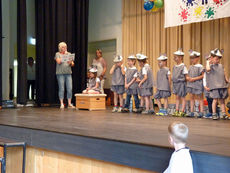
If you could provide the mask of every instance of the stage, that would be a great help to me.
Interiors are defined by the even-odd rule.
[[[36,108],[1,109],[0,114],[0,129],[2,133],[0,136],[20,140],[24,140],[28,145],[61,151],[87,157],[93,157],[96,159],[123,164],[130,166],[135,166],[138,168],[155,171],[161,171],[168,163],[172,150],[170,145],[169,147],[167,129],[169,124],[174,121],[180,121],[188,125],[189,129],[189,136],[188,145],[193,152],[208,158],[215,157],[229,161],[230,155],[230,120],[222,120],[214,121],[210,119],[184,118],[176,117],[162,117],[150,115],[144,115],[132,113],[111,113],[111,109],[104,111],[93,111],[69,109],[60,110],[59,108],[41,107]],[[157,163],[162,165],[148,166],[142,163],[137,164],[139,156],[130,162],[128,157],[133,157],[133,151],[135,155],[140,155],[147,160],[149,158],[152,162],[157,158],[163,159]],[[117,153],[123,153],[125,159],[117,158]],[[110,157],[104,156],[103,151],[106,156],[109,152],[113,152]],[[92,155],[88,153],[90,150],[96,152]],[[120,150],[115,152],[113,147]],[[68,148],[62,148],[63,145]],[[155,154],[155,158],[151,157]],[[74,150],[79,147],[77,151]],[[76,148],[71,148],[71,146]]]

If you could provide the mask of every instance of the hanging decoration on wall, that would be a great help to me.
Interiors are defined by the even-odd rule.
[[[146,1],[144,4],[144,8],[146,11],[150,11],[154,6],[154,2],[152,1]]]
[[[156,12],[160,9],[159,8],[158,9],[155,5],[151,10],[152,12]]]
[[[159,9],[164,7],[164,0],[144,0],[144,9],[147,11],[155,12],[159,10]]]
[[[161,8],[165,5],[164,4],[163,0],[155,0],[154,3],[156,8]]]
[[[230,0],[165,0],[165,27],[170,27],[175,26],[192,23],[199,22],[216,19],[227,17],[230,17]]]

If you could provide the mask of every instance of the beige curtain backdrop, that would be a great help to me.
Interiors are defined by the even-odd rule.
[[[224,65],[225,69],[230,76],[230,18],[227,18],[205,22],[192,24],[181,26],[169,28],[164,29],[164,9],[160,9],[159,11],[155,12],[148,12],[143,8],[144,0],[123,0],[123,6],[122,27],[123,35],[122,46],[123,56],[126,59],[129,54],[135,54],[141,52],[145,54],[149,57],[149,63],[152,67],[155,79],[156,79],[156,74],[158,67],[156,58],[159,57],[160,53],[166,53],[169,58],[168,62],[168,66],[171,70],[174,64],[173,57],[173,52],[177,50],[178,48],[182,48],[185,53],[184,62],[188,68],[190,64],[188,51],[191,49],[201,52],[201,63],[205,65],[204,55],[210,52],[211,49],[217,48],[224,49],[224,55],[222,61]],[[171,103],[175,99],[174,96],[170,100]]]

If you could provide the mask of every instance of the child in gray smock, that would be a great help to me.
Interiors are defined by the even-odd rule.
[[[137,79],[138,85],[138,92],[141,97],[141,109],[143,109],[143,108],[145,102],[145,110],[142,110],[142,114],[153,114],[155,113],[153,109],[153,104],[151,100],[151,96],[153,95],[153,88],[154,82],[152,70],[147,62],[147,56],[143,55],[138,55],[137,58],[139,65],[141,69],[139,73],[139,75]]]
[[[197,116],[198,118],[202,118],[204,116],[203,112],[204,108],[203,101],[203,94],[202,96],[203,90],[203,82],[204,70],[203,65],[199,64],[200,54],[199,52],[193,51],[192,50],[188,53],[190,53],[190,61],[192,65],[190,67],[188,73],[187,89],[187,93],[190,93],[190,111],[187,116],[192,117],[194,117],[194,107],[195,99],[198,99],[200,107],[200,111]]]
[[[128,57],[127,61],[128,67],[126,71],[125,78],[125,82],[126,96],[126,100],[124,108],[122,110],[123,113],[129,112],[130,100],[132,97],[132,96],[134,97],[135,105],[135,109],[139,109],[139,105],[138,90],[138,85],[136,81],[137,75],[138,70],[137,69],[135,66],[136,61],[136,57],[133,55],[132,55]]]
[[[176,63],[176,64],[173,68],[172,76],[173,86],[173,92],[176,96],[176,110],[173,115],[174,116],[186,116],[185,112],[185,108],[186,104],[185,97],[187,95],[186,90],[186,82],[188,71],[184,63],[183,62],[184,53],[180,48],[178,51],[174,52],[174,60]],[[182,109],[180,112],[179,109],[180,98],[182,101]]]
[[[121,112],[121,111],[123,107],[123,94],[125,91],[125,86],[124,88],[125,80],[125,73],[126,69],[123,64],[123,60],[122,56],[117,55],[114,60],[114,64],[115,63],[110,70],[110,74],[112,75],[112,80],[111,91],[113,91],[114,95],[114,107],[112,111],[113,112]],[[119,99],[120,106],[118,109],[118,100]]]
[[[84,94],[100,94],[101,88],[100,84],[100,80],[97,76],[97,69],[95,68],[91,68],[89,71],[89,78],[87,86],[88,87],[84,90],[83,91]]]
[[[158,62],[159,69],[157,73],[157,91],[154,97],[156,100],[158,105],[159,111],[156,115],[168,115],[168,110],[167,112],[168,104],[168,97],[172,96],[171,95],[171,91],[170,87],[171,79],[169,68],[166,67],[167,63],[168,56],[167,58],[165,55],[161,55],[161,56],[157,58]],[[163,97],[164,99],[164,107],[162,107],[161,100]]]
[[[204,91],[204,96],[205,96],[208,103],[208,110],[209,112],[203,117],[206,118],[212,118],[212,104],[213,100],[210,96],[210,90],[209,86],[211,82],[210,73],[209,73],[205,70],[203,81]],[[209,62],[211,65],[214,57],[214,50],[212,50],[210,55],[208,55],[205,57],[208,62],[209,60]]]
[[[209,76],[212,80],[209,85],[210,91],[210,97],[213,98],[212,108],[213,110],[213,115],[212,113],[213,120],[216,120],[220,118],[223,119],[228,119],[230,118],[226,115],[225,104],[225,100],[228,96],[228,86],[229,80],[225,72],[224,68],[222,64],[220,64],[220,60],[222,57],[222,53],[219,49],[215,49],[214,52],[214,57],[211,65],[209,61],[207,61],[206,67],[207,73],[210,73]],[[218,99],[221,107],[221,112],[219,117],[216,112],[216,107],[217,103]]]

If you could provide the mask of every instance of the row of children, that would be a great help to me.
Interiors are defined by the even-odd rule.
[[[228,89],[227,91],[229,80],[225,72],[224,67],[220,64],[220,60],[222,57],[222,52],[218,49],[212,50],[209,56],[205,57],[207,61],[205,69],[199,62],[200,58],[200,53],[195,51],[190,51],[190,57],[191,65],[188,70],[183,62],[184,52],[180,49],[174,53],[174,60],[176,64],[173,66],[172,76],[167,64],[168,57],[164,54],[157,58],[159,69],[157,73],[156,87],[157,91],[154,96],[157,102],[159,109],[158,115],[168,115],[168,99],[171,95],[171,81],[172,83],[172,90],[176,97],[176,109],[172,116],[185,116],[194,117],[194,105],[195,99],[200,101],[200,110],[198,113],[198,118],[210,116],[215,120],[220,118],[225,119],[229,119],[225,112],[225,100],[228,96]],[[152,70],[150,66],[147,62],[147,56],[138,53],[136,56],[132,55],[128,57],[127,61],[128,69],[123,64],[123,60],[122,56],[115,56],[114,63],[110,71],[112,78],[111,90],[114,92],[114,107],[112,112],[129,112],[130,99],[133,95],[135,102],[135,108],[133,112],[145,114],[154,114],[153,103],[151,99],[153,92],[154,80]],[[95,84],[93,89],[87,88],[91,90],[84,92],[99,92],[99,79],[95,77],[97,76],[92,74],[92,76],[95,76],[92,83]],[[191,96],[190,101],[190,112],[186,115],[185,110],[186,102],[185,97],[188,92]],[[203,93],[205,93],[209,107],[209,115],[204,115]],[[221,112],[218,116],[216,110],[217,103],[218,99],[221,107]],[[123,95],[126,91],[126,100],[123,106]],[[135,65],[137,59],[140,70],[139,72]],[[90,71],[95,74],[96,69],[92,68]],[[182,106],[179,112],[180,99],[182,102]],[[161,103],[161,99],[164,99],[164,107]],[[118,108],[118,99],[120,104]],[[140,95],[140,104],[139,101],[139,97]]]

